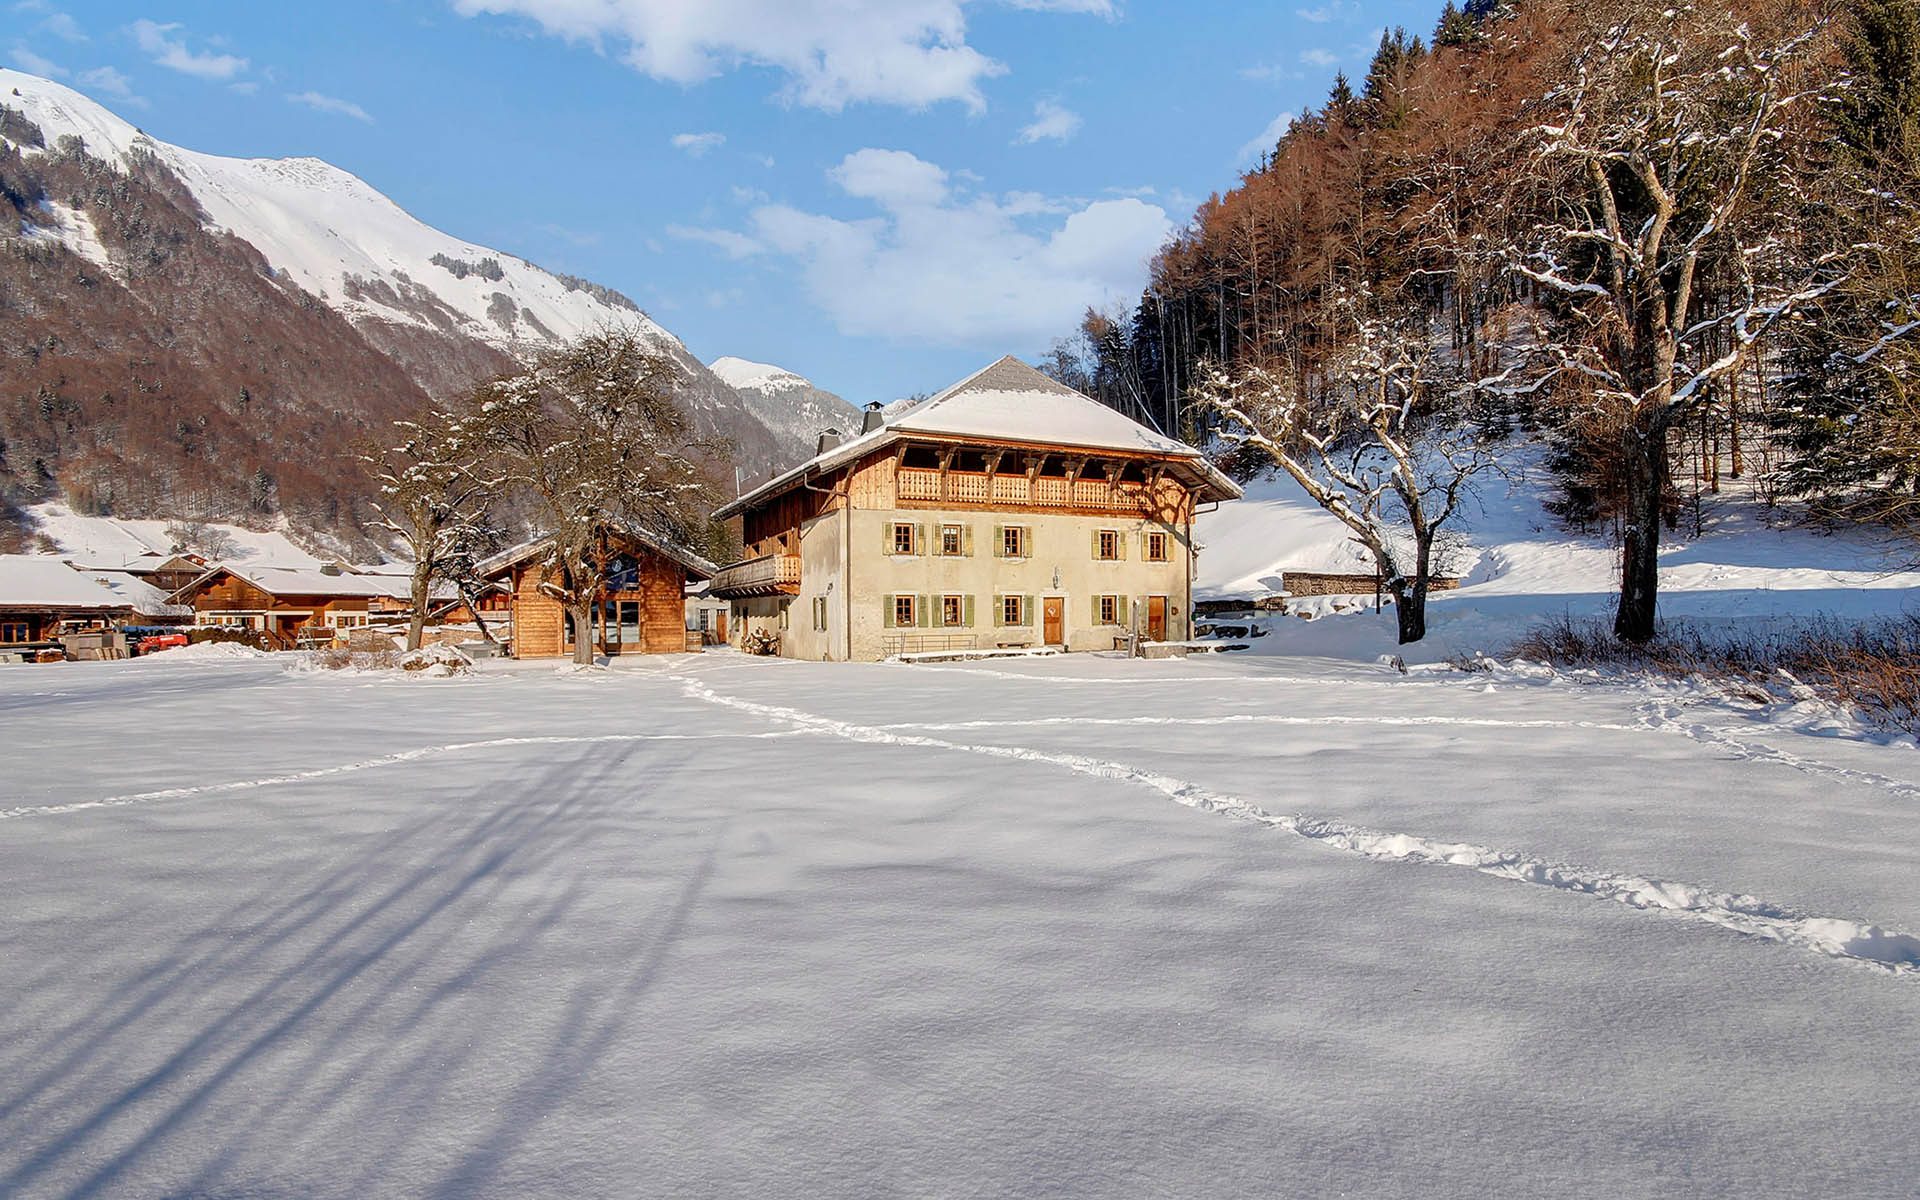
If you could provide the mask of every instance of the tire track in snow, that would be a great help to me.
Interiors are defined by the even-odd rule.
[[[750,740],[799,736],[800,730],[748,733],[566,735],[531,735],[464,742],[416,748],[361,761],[252,779],[165,789],[105,798],[39,806],[19,806],[0,810],[0,820],[58,814],[250,790],[362,772],[448,754],[510,746],[575,745],[661,741]]]
[[[1177,778],[1112,761],[1029,748],[971,744],[879,727],[858,725],[791,708],[720,694],[698,679],[670,674],[690,698],[794,725],[803,730],[857,742],[926,747],[1057,766],[1087,776],[1148,787],[1185,806],[1284,831],[1326,847],[1373,860],[1465,868],[1500,879],[1586,895],[1714,925],[1748,936],[1780,943],[1906,979],[1920,979],[1920,937],[1849,919],[1805,915],[1750,895],[1718,892],[1679,882],[1593,870],[1485,847],[1387,832],[1299,815],[1275,815],[1248,801]]]

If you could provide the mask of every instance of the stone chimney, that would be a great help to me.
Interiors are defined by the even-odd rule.
[[[816,450],[816,454],[824,454],[839,445],[843,439],[840,430],[829,428],[818,435]]]
[[[865,407],[861,432],[863,435],[880,429],[884,424],[883,405],[878,401],[870,403]]]

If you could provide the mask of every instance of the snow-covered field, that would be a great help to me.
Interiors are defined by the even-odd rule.
[[[1242,655],[1159,663],[1081,656],[941,667],[802,664],[714,654],[646,660],[583,675],[509,664],[448,681],[288,672],[285,659],[182,658],[0,670],[8,757],[0,813],[0,1196],[917,1196],[1910,1196],[1920,1162],[1920,751],[1837,735],[1819,738],[1687,692]]]
[[[1566,532],[1544,508],[1554,480],[1539,464],[1538,450],[1519,446],[1509,455],[1513,478],[1486,476],[1450,531],[1458,543],[1442,573],[1461,577],[1459,590],[1433,593],[1429,606],[1429,637],[1416,647],[1397,647],[1394,616],[1335,610],[1333,600],[1313,596],[1290,604],[1317,619],[1283,621],[1259,648],[1266,653],[1324,655],[1370,661],[1383,654],[1402,653],[1409,662],[1440,662],[1453,655],[1502,654],[1531,626],[1561,615],[1611,618],[1618,594],[1618,546],[1603,533],[1587,536]],[[1765,508],[1747,481],[1729,481],[1721,494],[1704,499],[1704,535],[1670,534],[1662,548],[1660,616],[1699,625],[1790,623],[1819,615],[1854,622],[1920,609],[1920,570],[1912,569],[1917,547],[1862,528],[1820,532],[1792,522],[1793,510]],[[1194,534],[1202,546],[1195,588],[1200,597],[1258,597],[1281,589],[1285,571],[1371,573],[1374,565],[1338,520],[1316,507],[1290,479],[1272,476],[1248,483],[1246,497],[1198,517]]]

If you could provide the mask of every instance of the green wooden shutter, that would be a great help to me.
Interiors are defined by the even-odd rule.
[[[994,557],[1005,557],[1005,527],[997,524],[994,528]]]
[[[915,555],[925,555],[928,551],[928,526],[924,524],[917,524],[914,530],[914,537]]]
[[[895,605],[893,596],[883,597],[884,628],[895,628]]]
[[[1116,531],[1115,541],[1117,557],[1124,562],[1128,557],[1128,549],[1129,535],[1126,530]]]
[[[1035,624],[1035,596],[1025,596],[1022,600],[1022,625],[1030,627]]]
[[[890,521],[884,521],[881,526],[883,537],[883,554],[890,557],[894,552],[894,523]]]
[[[1092,533],[1092,557],[1096,560],[1100,560],[1101,542],[1101,531],[1096,529]]]
[[[972,526],[968,524],[962,527],[962,557],[972,557],[974,552]]]
[[[1090,621],[1092,625],[1099,626],[1103,624],[1101,617],[1101,597],[1097,595],[1091,597],[1091,616]]]
[[[966,628],[973,628],[975,624],[975,601],[973,596],[969,594],[963,597],[963,604],[962,625]]]
[[[927,596],[919,596],[916,600],[916,612],[917,622],[920,627],[930,627],[932,623],[931,601],[936,598]]]
[[[1004,609],[1003,596],[996,594],[992,597],[993,603],[993,623],[996,628],[1004,626]]]

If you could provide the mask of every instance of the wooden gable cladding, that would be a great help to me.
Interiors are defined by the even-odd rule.
[[[786,492],[751,510],[742,516],[742,538],[747,558],[798,551],[798,530],[809,521],[840,506],[838,493],[815,491],[802,487]]]
[[[606,594],[596,603],[594,628],[588,632],[597,653],[678,653],[686,650],[685,589],[688,574],[682,565],[635,541],[623,548],[636,561],[633,586]],[[544,587],[550,575],[537,556],[514,567],[511,580],[512,644],[514,658],[562,657],[573,653],[565,605]],[[630,625],[623,620],[629,611],[638,618]]]

